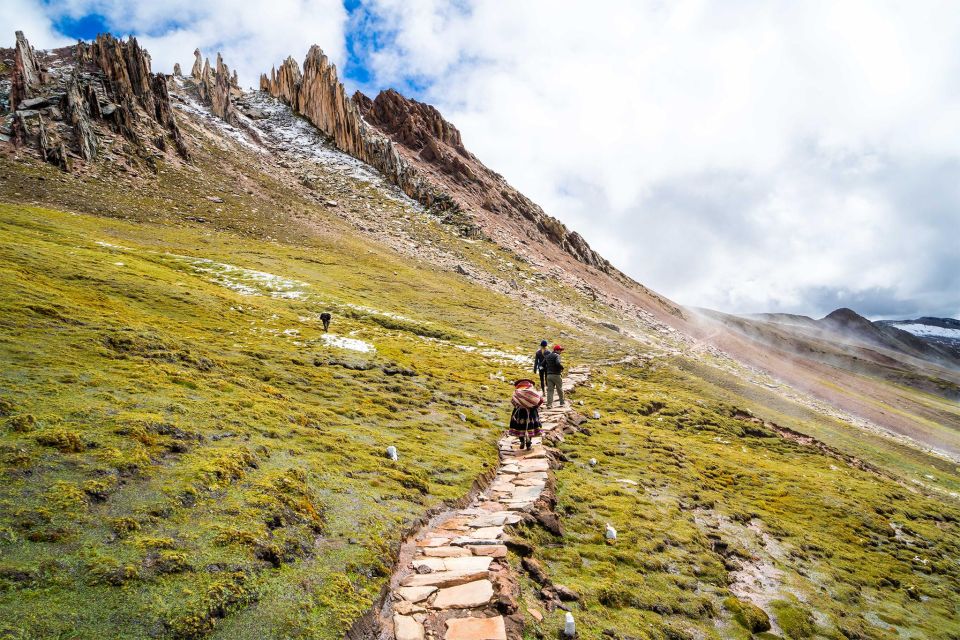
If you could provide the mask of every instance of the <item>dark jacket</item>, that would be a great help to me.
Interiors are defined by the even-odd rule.
[[[544,368],[544,360],[546,356],[551,352],[549,351],[544,352],[542,349],[538,349],[535,354],[534,368],[533,369],[534,373],[537,373]]]
[[[543,366],[548,376],[551,375],[561,374],[563,370],[563,366],[560,358],[560,354],[555,352],[551,352],[545,356]]]

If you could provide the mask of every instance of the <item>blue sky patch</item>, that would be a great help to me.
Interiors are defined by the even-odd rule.
[[[55,30],[71,38],[82,40],[90,40],[95,38],[98,34],[110,31],[110,27],[105,16],[93,13],[78,17],[73,17],[65,15],[60,17],[53,22],[53,26]]]

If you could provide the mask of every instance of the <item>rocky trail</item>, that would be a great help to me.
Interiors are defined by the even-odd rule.
[[[506,435],[499,441],[500,462],[491,484],[465,507],[444,512],[434,518],[404,542],[382,611],[383,629],[380,640],[503,640],[520,637],[523,621],[516,613],[517,579],[507,560],[508,527],[529,518],[538,500],[551,483],[551,460],[541,438],[535,438],[531,450],[520,451],[517,438]],[[540,411],[544,437],[562,428],[572,408],[568,395],[566,405]],[[589,378],[589,368],[572,368],[565,377],[563,387],[567,395]]]

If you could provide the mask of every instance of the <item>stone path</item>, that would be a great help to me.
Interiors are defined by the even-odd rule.
[[[551,472],[549,459],[540,438],[536,438],[530,451],[520,451],[517,439],[506,435],[499,441],[500,463],[492,484],[469,505],[435,518],[402,546],[398,571],[392,577],[386,608],[387,625],[383,638],[394,640],[503,640],[513,636],[510,620],[505,618],[497,606],[503,595],[517,584],[506,558],[505,527],[523,520],[523,512],[530,511],[546,485]],[[561,426],[562,416],[572,408],[569,396],[565,407],[558,406],[556,397],[554,408],[540,413],[545,432]],[[564,389],[567,394],[589,378],[589,368],[572,368],[564,378]]]

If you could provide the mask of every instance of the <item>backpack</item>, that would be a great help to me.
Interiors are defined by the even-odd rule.
[[[559,354],[552,352],[545,356],[544,363],[544,367],[548,375],[549,374],[556,374],[563,371],[563,366],[560,361]]]

